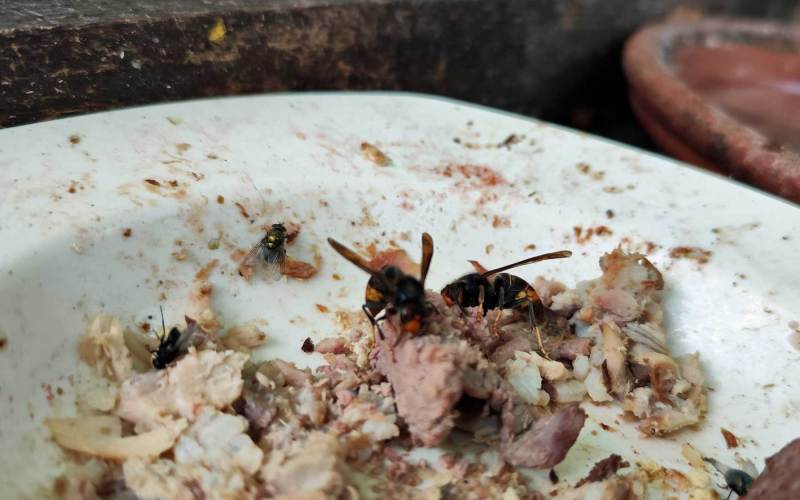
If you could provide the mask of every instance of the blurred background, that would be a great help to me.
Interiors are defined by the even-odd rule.
[[[644,25],[659,22],[684,24],[719,16],[779,21],[791,25],[800,13],[797,0],[415,0],[391,2],[383,0],[228,0],[214,1],[154,0],[131,2],[125,0],[73,1],[7,0],[0,18],[0,126],[13,126],[55,117],[126,106],[210,96],[293,90],[372,89],[412,91],[439,94],[525,114],[653,150],[665,146],[652,140],[653,130],[643,128],[632,111],[622,58],[626,40]],[[719,157],[706,166],[741,177],[745,174],[718,163],[726,159]]]

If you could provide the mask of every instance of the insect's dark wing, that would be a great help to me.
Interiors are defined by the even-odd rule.
[[[250,250],[242,260],[241,263],[242,266],[253,267],[258,261],[264,247],[263,244],[263,240],[261,240]]]
[[[197,322],[191,318],[185,317],[187,325],[186,329],[183,330],[180,337],[176,343],[176,353],[183,353],[192,345],[193,337],[196,332],[199,328]]]
[[[420,281],[424,287],[425,282],[430,266],[434,250],[433,239],[426,231],[422,236],[422,251],[421,268]]]
[[[283,274],[286,253],[284,245],[281,245],[273,250],[267,250],[264,252],[265,272],[266,279],[270,281],[276,281],[280,279]]]
[[[367,261],[356,253],[332,238],[328,238],[329,244],[343,257],[376,279],[383,286],[385,290],[392,290],[393,287],[380,272],[372,269]]]
[[[570,257],[572,253],[572,251],[562,251],[552,252],[535,256],[510,264],[484,272],[481,276],[485,277],[502,272],[503,272],[516,267],[546,260]]]

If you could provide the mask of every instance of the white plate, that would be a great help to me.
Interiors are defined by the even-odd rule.
[[[428,284],[437,289],[467,269],[466,258],[477,258],[492,266],[530,254],[529,243],[539,251],[572,249],[575,257],[518,270],[521,276],[552,275],[569,284],[599,275],[597,258],[626,238],[636,243],[655,242],[650,258],[664,271],[670,342],[675,352],[699,351],[711,386],[709,415],[701,428],[661,440],[639,438],[634,428],[614,423],[620,409],[588,407],[592,418],[558,473],[567,479],[579,477],[597,460],[614,451],[634,460],[646,456],[683,469],[678,443],[690,441],[704,453],[732,463],[734,451],[758,463],[798,434],[800,352],[790,343],[790,320],[800,320],[800,281],[796,272],[800,247],[800,212],[796,207],[743,186],[641,151],[520,117],[447,100],[403,94],[292,94],[199,101],[104,113],[0,131],[0,330],[9,338],[0,358],[0,488],[14,496],[58,473],[58,453],[41,426],[43,417],[72,412],[70,375],[77,372],[76,341],[89,318],[101,311],[121,316],[129,326],[143,321],[163,303],[168,322],[180,318],[193,274],[212,258],[221,260],[210,281],[215,285],[214,304],[229,325],[264,316],[271,339],[260,356],[279,356],[305,364],[320,362],[299,349],[306,335],[318,339],[336,333],[333,316],[316,310],[317,303],[336,309],[357,309],[367,277],[328,248],[323,239],[331,235],[347,243],[396,240],[416,258],[421,230],[434,235],[436,250]],[[229,249],[209,250],[208,241],[222,234],[241,249],[257,242],[260,225],[276,221],[298,221],[304,228],[289,253],[309,259],[316,243],[324,259],[321,273],[310,282],[247,283],[237,276]],[[696,246],[713,252],[707,264],[668,257],[675,246]],[[380,168],[359,153],[362,140],[376,145],[392,159],[392,166]],[[458,165],[484,166],[505,181],[493,186],[464,174]],[[605,225],[614,232],[577,244],[572,228]],[[740,449],[726,450],[719,428],[727,428],[744,440]],[[175,188],[154,189],[143,181],[177,181],[185,196],[168,196]],[[523,139],[509,147],[466,147],[500,143],[512,133]],[[182,240],[188,259],[175,261],[176,240]],[[600,420],[620,430],[592,435]],[[250,225],[233,203],[240,202],[256,222]],[[591,166],[588,175],[576,167],[581,161]],[[131,227],[130,239],[120,233]]]

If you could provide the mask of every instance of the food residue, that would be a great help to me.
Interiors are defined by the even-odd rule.
[[[700,423],[706,408],[705,380],[697,354],[673,356],[668,346],[668,334],[662,322],[661,274],[644,256],[615,250],[599,258],[601,273],[572,290],[562,283],[539,279],[547,330],[542,356],[532,340],[528,320],[512,311],[462,309],[432,290],[424,298],[426,325],[422,335],[408,335],[398,314],[389,312],[378,336],[360,311],[336,311],[342,329],[316,342],[307,336],[300,346],[305,353],[321,352],[324,363],[314,369],[300,367],[285,359],[255,360],[250,349],[266,342],[266,335],[253,325],[229,328],[225,336],[210,299],[207,266],[196,273],[200,286],[192,294],[185,322],[200,325],[189,342],[166,366],[154,366],[149,349],[136,341],[118,318],[99,316],[90,323],[78,349],[82,359],[106,380],[109,392],[94,398],[96,406],[78,417],[48,419],[46,423],[53,441],[69,452],[66,471],[54,482],[59,491],[93,491],[112,484],[121,494],[145,498],[251,498],[264,492],[271,497],[357,498],[359,483],[367,477],[378,497],[418,498],[424,482],[433,477],[454,498],[538,498],[542,494],[523,478],[521,469],[539,469],[574,498],[601,498],[604,491],[632,499],[634,490],[643,493],[653,478],[686,488],[692,483],[680,473],[643,465],[625,476],[616,472],[629,464],[616,454],[598,462],[575,490],[554,472],[576,442],[588,417],[579,404],[585,401],[614,405],[638,422],[641,434],[658,438]],[[444,470],[404,456],[409,442],[433,448],[448,442],[456,431],[460,438],[472,435],[478,461],[456,452],[442,459]],[[569,326],[576,320],[587,326],[579,337]]]
[[[700,264],[706,264],[709,260],[712,252],[698,247],[681,246],[679,247],[670,248],[669,256],[675,259],[689,259],[694,260]]]
[[[342,280],[342,276],[337,273],[333,273],[331,278],[337,281],[338,281]]]
[[[122,231],[122,236],[126,238],[127,238],[131,237],[132,233],[132,229],[128,227],[129,228],[124,228]]]
[[[68,139],[70,144],[74,146],[75,145],[79,144],[81,142],[81,138],[80,135],[76,134],[71,134]]]
[[[457,174],[464,179],[455,182],[455,186],[461,188],[471,188],[490,187],[508,183],[506,179],[489,167],[481,165],[461,164],[460,165],[448,164],[440,170],[441,175],[448,177],[453,177]]]
[[[249,221],[250,220],[250,216],[248,212],[244,206],[239,202],[235,202],[235,206],[238,208],[239,212],[242,216],[244,218]]]
[[[218,204],[224,204],[225,200],[224,196],[221,195],[217,195],[216,200]]]
[[[201,281],[207,280],[211,272],[216,266],[218,263],[218,259],[214,259],[209,262],[195,274],[195,279]]]
[[[724,428],[720,428],[721,433],[725,441],[726,445],[728,449],[735,448],[739,447],[739,441],[737,437],[730,431]]]
[[[316,308],[322,313],[326,313],[329,312],[329,308],[324,305],[320,304],[315,304]]]
[[[310,264],[305,262],[293,259],[287,256],[284,264],[283,275],[291,278],[300,279],[308,279],[314,276],[318,272],[317,268]]]
[[[177,151],[181,153],[186,152],[189,148],[190,150],[191,145],[187,143],[179,143],[175,145]]]
[[[153,186],[159,187],[161,186],[160,182],[154,179],[146,179],[143,181]]]
[[[185,261],[188,256],[188,254],[185,248],[181,248],[180,250],[176,251],[171,254],[175,260],[180,261]]]
[[[630,464],[617,454],[612,454],[604,459],[597,462],[590,471],[587,476],[579,481],[575,486],[578,487],[590,482],[597,482],[605,480],[616,473],[621,468],[629,467]]]
[[[607,209],[605,213],[606,213],[607,218],[611,219],[613,218],[615,214],[614,214],[613,210],[609,209]]]
[[[388,166],[390,163],[390,159],[379,149],[375,146],[367,142],[362,142],[360,146],[360,150],[365,158],[371,161],[379,166]]]
[[[613,231],[605,225],[600,225],[593,228],[588,228],[585,230],[580,226],[573,226],[573,232],[575,239],[578,244],[584,244],[590,241],[593,236],[608,236],[613,235]]]
[[[492,221],[492,228],[510,227],[511,223],[510,219],[504,216],[494,215]]]

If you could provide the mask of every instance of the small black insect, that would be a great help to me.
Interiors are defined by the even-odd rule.
[[[176,327],[172,327],[168,335],[166,332],[163,313],[163,308],[161,308],[162,330],[162,336],[159,337],[159,345],[152,353],[152,363],[154,368],[159,369],[163,369],[184,353],[188,348],[192,337],[198,327],[197,323],[192,319],[186,316],[187,328],[182,332]]]
[[[703,460],[709,463],[718,471],[722,474],[727,486],[730,490],[728,497],[735,492],[739,497],[746,495],[754,481],[754,477],[742,470],[730,467],[712,458],[703,457]]]
[[[372,269],[367,261],[357,254],[332,238],[328,238],[329,244],[343,257],[370,275],[365,294],[365,302],[362,309],[381,335],[378,322],[392,315],[397,314],[405,332],[413,335],[421,332],[429,312],[429,307],[425,300],[425,290],[424,285],[433,255],[433,239],[427,232],[422,234],[422,254],[420,279],[418,279],[405,273],[395,266],[388,265],[378,270]],[[384,316],[378,318],[374,316],[384,310]]]
[[[532,330],[537,340],[538,346],[543,355],[547,356],[537,323],[536,318],[542,316],[544,307],[540,297],[533,287],[522,278],[503,272],[516,267],[550,259],[565,258],[571,256],[571,251],[558,251],[535,256],[491,270],[466,274],[444,287],[441,292],[442,296],[448,305],[456,304],[465,313],[465,307],[481,307],[484,313],[495,308],[506,309],[523,309],[527,310]],[[479,267],[478,263],[472,262],[475,267]]]
[[[266,266],[266,274],[268,279],[274,281],[280,279],[283,273],[286,254],[285,245],[287,238],[287,231],[282,223],[277,223],[272,225],[265,235],[248,253],[242,261],[242,266],[250,267],[254,266],[257,262],[262,261]]]

